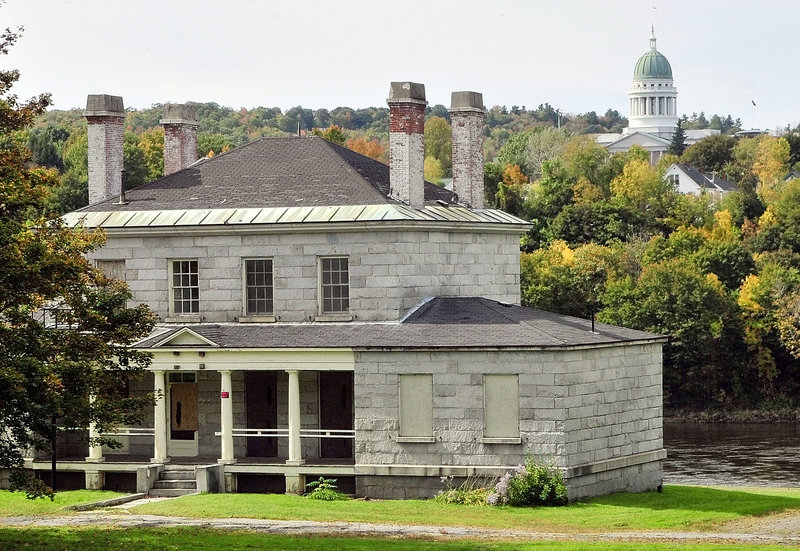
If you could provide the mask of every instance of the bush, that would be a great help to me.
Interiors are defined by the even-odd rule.
[[[309,499],[325,501],[332,501],[349,500],[348,496],[338,491],[336,484],[335,486],[336,479],[325,479],[321,476],[318,481],[314,481],[306,484],[306,488],[311,489],[310,493],[306,495]]]
[[[439,492],[434,498],[435,501],[441,503],[482,506],[487,505],[487,500],[490,490],[482,485],[480,480],[469,478],[457,487],[452,486],[453,476],[443,476],[441,479],[442,483],[446,484],[446,489]]]
[[[513,471],[507,472],[498,482],[493,492],[488,496],[487,500],[490,505],[535,506],[535,505],[560,506],[568,504],[567,489],[561,471],[554,467],[536,463],[532,458],[528,457],[524,466],[520,465]]]

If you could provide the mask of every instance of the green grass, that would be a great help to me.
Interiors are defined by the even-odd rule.
[[[319,502],[289,495],[243,494],[205,494],[142,505],[133,509],[133,513],[206,518],[246,518],[365,522],[375,523],[462,526],[554,532],[573,532],[649,530],[708,531],[728,521],[794,509],[800,510],[800,490],[780,489],[728,489],[680,486],[665,486],[663,493],[616,494],[556,508],[532,508],[486,507],[440,504],[432,500]]]
[[[282,536],[240,531],[222,531],[197,528],[155,529],[64,528],[58,529],[0,529],[0,549],[88,551],[149,551],[155,549],[201,549],[205,551],[229,551],[267,549],[318,551],[354,551],[378,549],[388,551],[423,551],[432,550],[455,551],[479,550],[494,551],[550,550],[561,551],[669,551],[674,550],[705,551],[786,550],[786,546],[737,544],[708,544],[616,542],[511,542],[460,540],[392,539],[375,538]]]
[[[73,505],[90,503],[126,495],[117,492],[84,490],[57,492],[53,501],[48,498],[30,500],[25,497],[25,492],[12,492],[0,490],[0,516],[11,516],[28,515],[37,516],[41,515],[64,514],[70,512],[66,507]]]

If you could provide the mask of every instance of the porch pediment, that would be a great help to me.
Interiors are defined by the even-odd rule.
[[[176,331],[170,332],[163,338],[152,345],[152,348],[181,346],[179,347],[219,347],[219,344],[187,327],[182,327]]]

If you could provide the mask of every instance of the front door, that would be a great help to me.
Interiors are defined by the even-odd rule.
[[[198,456],[198,398],[197,385],[194,373],[181,372],[169,374],[169,424],[168,455],[177,457],[182,456]]]
[[[248,429],[276,429],[278,416],[277,409],[277,375],[275,371],[245,371],[246,425]],[[251,457],[277,457],[278,453],[277,437],[249,436],[246,439],[246,456]]]
[[[339,372],[321,371],[319,375],[320,417],[320,429],[353,430],[353,372]],[[349,438],[320,438],[320,458],[353,458],[353,440]]]

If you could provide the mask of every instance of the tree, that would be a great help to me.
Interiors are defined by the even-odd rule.
[[[441,181],[443,176],[443,171],[441,163],[436,157],[427,156],[424,160],[424,179],[429,182],[439,185],[441,185]]]
[[[368,139],[362,136],[354,138],[348,138],[343,145],[349,149],[356,152],[376,160],[383,162],[387,162],[387,149],[378,139]]]
[[[690,164],[701,170],[708,172],[721,172],[732,159],[732,153],[733,149],[736,144],[736,140],[733,136],[719,135],[713,135],[702,139],[687,148],[680,158],[683,163]],[[737,179],[736,175],[728,175]]]
[[[670,145],[667,150],[668,155],[669,154],[681,156],[686,149],[686,136],[685,131],[682,126],[682,122],[679,118]]]
[[[424,129],[424,153],[425,157],[433,157],[439,161],[443,172],[443,177],[452,176],[452,132],[451,127],[447,120],[441,117],[434,116],[430,118],[425,122]]]
[[[345,141],[345,138],[341,128],[335,125],[332,125],[326,129],[322,129],[316,128],[312,130],[312,133],[325,139],[333,143],[340,145],[344,145]]]
[[[20,104],[9,90],[19,77],[18,71],[0,71],[0,468],[12,469],[12,485],[25,488],[31,496],[42,495],[52,491],[23,470],[23,454],[29,449],[53,452],[56,432],[61,427],[85,432],[91,422],[101,434],[110,431],[119,423],[139,422],[146,399],[129,399],[118,391],[121,384],[144,373],[150,357],[127,346],[147,335],[155,321],[147,306],[126,307],[131,294],[123,282],[109,279],[83,256],[103,243],[103,234],[64,227],[60,220],[43,214],[49,190],[58,185],[57,172],[33,165],[30,153],[15,136],[51,103],[47,93]],[[6,54],[22,29],[0,33],[0,54]],[[97,437],[91,443],[112,442],[107,438]]]

